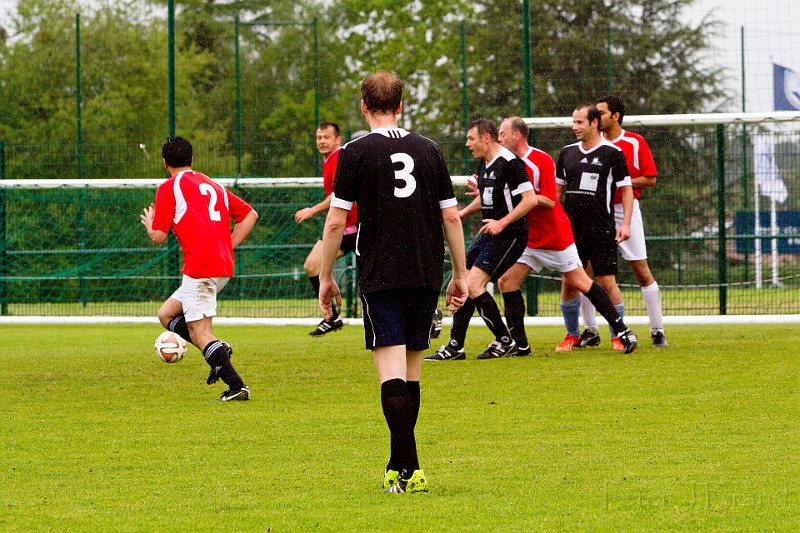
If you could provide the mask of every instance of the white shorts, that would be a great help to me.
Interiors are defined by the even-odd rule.
[[[564,273],[573,271],[582,265],[575,243],[573,243],[563,250],[559,251],[552,250],[538,249],[527,247],[520,257],[517,261],[531,268],[534,273],[539,273],[544,267]]]
[[[628,261],[643,260],[647,260],[647,252],[642,217],[638,200],[634,198],[630,227],[630,238],[618,244],[618,247],[621,252],[623,258]],[[623,222],[624,213],[622,204],[615,204],[615,219],[617,230]]]
[[[212,317],[216,315],[217,293],[223,289],[229,280],[229,277],[202,278],[197,279],[184,275],[181,286],[170,296],[182,304],[186,322],[192,322],[200,320],[205,317]]]

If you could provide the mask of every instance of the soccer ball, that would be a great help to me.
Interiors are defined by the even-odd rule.
[[[167,363],[174,363],[180,361],[185,355],[187,351],[187,344],[185,340],[176,333],[169,331],[165,331],[158,336],[154,345],[156,354],[161,360]]]

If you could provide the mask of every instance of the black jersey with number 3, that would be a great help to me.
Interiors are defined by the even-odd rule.
[[[392,288],[417,287],[439,291],[442,285],[444,249],[441,209],[457,205],[451,179],[441,150],[433,141],[400,128],[380,128],[363,137],[344,145],[340,153],[331,206],[348,209],[356,202],[359,212],[359,226],[356,248],[360,291],[366,293]]]
[[[580,142],[565,146],[561,151],[556,167],[556,183],[565,187],[564,209],[570,219],[576,241],[616,234],[613,204],[614,195],[617,188],[631,185],[625,158],[622,150],[604,139],[600,144],[587,151]]]

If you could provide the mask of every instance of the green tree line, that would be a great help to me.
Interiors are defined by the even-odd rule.
[[[464,118],[462,76],[466,76],[467,118],[497,118],[525,113],[521,3],[517,1],[247,0],[226,3],[201,0],[176,0],[176,129],[198,145],[198,166],[215,175],[233,175],[237,169],[233,143],[237,137],[234,17],[240,17],[241,129],[244,175],[307,176],[315,174],[314,120],[315,90],[321,118],[338,121],[346,131],[364,128],[358,107],[360,79],[376,69],[394,69],[408,84],[401,123],[440,142],[459,173],[463,159]],[[17,178],[76,177],[76,14],[80,13],[81,114],[86,177],[108,177],[109,171],[126,178],[159,176],[159,150],[167,131],[167,28],[164,2],[113,0],[99,6],[67,0],[19,0],[0,47],[0,138],[7,144],[7,175]],[[567,116],[578,102],[600,97],[609,87],[627,101],[630,114],[648,114],[710,111],[725,100],[719,71],[702,66],[714,23],[711,19],[688,25],[680,15],[694,0],[545,0],[530,3],[532,107],[535,116]],[[318,78],[315,83],[314,32],[308,22],[317,19]],[[556,144],[570,142],[568,132]]]

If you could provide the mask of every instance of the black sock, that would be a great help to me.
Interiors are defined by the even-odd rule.
[[[189,329],[186,321],[184,315],[179,315],[171,320],[169,324],[167,329],[178,334],[188,342],[192,342],[192,344],[195,344],[191,341]]]
[[[468,326],[475,309],[475,303],[471,298],[467,298],[464,304],[454,313],[451,330],[449,345],[457,349],[463,348],[464,343]]]
[[[209,343],[203,350],[203,354],[209,366],[217,369],[217,373],[224,383],[228,385],[231,390],[240,390],[244,385],[243,381],[236,371],[231,362],[228,352],[218,339]]]
[[[419,381],[407,381],[407,388],[412,410],[412,427],[415,427],[419,415],[421,399],[420,386]]]
[[[504,344],[509,344],[511,340],[508,330],[503,322],[499,309],[493,297],[487,292],[485,292],[474,299],[476,308],[486,324],[495,336],[496,340]]]
[[[319,292],[320,286],[319,277],[318,275],[316,276],[309,276],[308,278],[313,290],[316,297],[318,298],[319,296]]]
[[[415,427],[418,418],[420,407],[420,385],[418,381],[409,381],[406,383],[412,410],[412,427]],[[396,440],[393,436],[391,439],[391,454],[389,462],[387,466],[387,470],[393,470],[400,472],[401,468],[399,462],[400,454]]]
[[[415,437],[412,422],[413,415],[411,402],[408,391],[406,381],[396,378],[384,382],[381,386],[381,401],[384,415],[390,430],[392,455],[390,459],[388,468],[400,472],[412,472],[419,469]]]
[[[603,316],[616,333],[620,333],[626,330],[627,328],[611,300],[608,294],[598,283],[593,281],[590,289],[584,294],[594,306],[597,311]]]
[[[504,301],[505,313],[506,320],[511,337],[517,342],[518,347],[524,347],[528,346],[528,342],[524,327],[524,320],[525,310],[524,301],[521,290],[517,290],[512,292],[506,292],[502,293]]]

